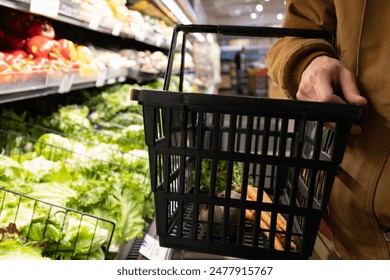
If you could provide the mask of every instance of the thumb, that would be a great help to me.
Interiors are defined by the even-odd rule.
[[[366,105],[368,101],[367,100],[366,98],[362,96],[357,86],[356,79],[355,75],[351,72],[347,70],[348,71],[343,71],[343,72],[340,78],[340,84],[345,100],[349,103],[359,105]]]

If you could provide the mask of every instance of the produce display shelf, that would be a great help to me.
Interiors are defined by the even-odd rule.
[[[52,87],[43,87],[35,89],[34,88],[28,89],[22,91],[12,92],[12,91],[8,93],[0,94],[0,104],[17,101],[45,96],[59,93],[59,86],[54,86]],[[96,86],[96,81],[92,81],[94,82],[89,82],[77,84],[73,84],[70,88],[69,91],[91,88]],[[124,82],[125,78],[123,77],[119,77],[117,78],[113,78],[105,80],[102,86],[112,84],[119,82]]]
[[[168,49],[169,45],[169,41],[163,40],[157,34],[151,34],[143,40],[142,40],[137,36],[133,34],[123,32],[116,28],[115,26],[111,28],[99,25],[97,26],[91,24],[72,17],[61,12],[61,9],[56,17],[51,17],[47,15],[42,15],[64,23],[76,26],[111,35],[120,37],[126,39],[131,39],[156,47],[163,49]],[[30,1],[18,1],[0,0],[0,6],[5,7],[24,12],[30,12]]]

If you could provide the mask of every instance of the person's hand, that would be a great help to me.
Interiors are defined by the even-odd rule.
[[[360,105],[364,105],[367,104],[367,100],[360,93],[357,87],[355,75],[344,66],[339,60],[326,56],[319,56],[312,61],[304,71],[301,76],[301,80],[296,97],[298,100],[340,103],[348,103]]]
[[[321,56],[314,59],[302,73],[301,81],[296,96],[297,100],[342,103],[349,103],[359,105],[367,105],[367,99],[361,96],[356,83],[356,76],[344,66],[339,60],[326,56]],[[351,134],[356,135],[361,134],[361,127],[354,124],[351,130]]]

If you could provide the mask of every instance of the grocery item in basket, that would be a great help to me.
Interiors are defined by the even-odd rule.
[[[224,211],[225,207],[222,205],[215,205],[214,210],[212,214],[213,219],[212,224],[212,237],[221,237],[223,233],[222,232],[223,230],[222,226],[224,223]],[[238,223],[239,225],[240,209],[231,207],[230,206],[229,213],[229,220],[228,231],[227,235],[231,235],[236,233],[237,228]],[[202,236],[207,233],[208,222],[209,216],[209,205],[204,205],[200,211],[198,219],[201,225],[201,229],[200,236]],[[240,194],[234,191],[231,191],[231,198],[236,199],[240,199]],[[217,197],[225,197],[225,192],[217,193]]]
[[[275,249],[280,250],[284,250],[283,245],[285,241],[285,236],[282,232],[286,232],[286,221],[284,217],[278,212],[276,220],[276,229],[280,233],[276,233],[274,243]],[[260,218],[260,222],[259,224],[261,229],[263,229],[263,234],[269,238],[269,231],[268,231],[271,227],[271,212],[265,211],[261,211]],[[258,188],[248,184],[247,189],[247,194],[246,199],[250,201],[257,201],[258,193]],[[247,209],[245,216],[247,219],[253,223],[255,223],[256,216],[255,211]],[[272,200],[264,190],[263,193],[262,202],[272,204]],[[296,245],[292,241],[290,245],[291,249],[296,249]]]

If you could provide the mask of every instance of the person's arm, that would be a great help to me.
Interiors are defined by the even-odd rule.
[[[341,62],[337,60],[337,53],[330,43],[325,40],[319,39],[308,39],[293,37],[288,37],[278,40],[268,53],[267,59],[270,76],[285,92],[288,96],[302,100],[309,100],[337,102],[344,102],[343,98],[337,97],[340,88],[345,94],[345,100],[352,103],[366,103],[365,99],[361,97],[357,89],[355,80],[352,73],[347,70]],[[330,32],[335,33],[337,21],[332,0],[291,0],[287,2],[287,11],[285,20],[282,26],[290,28],[321,30],[326,30]]]

